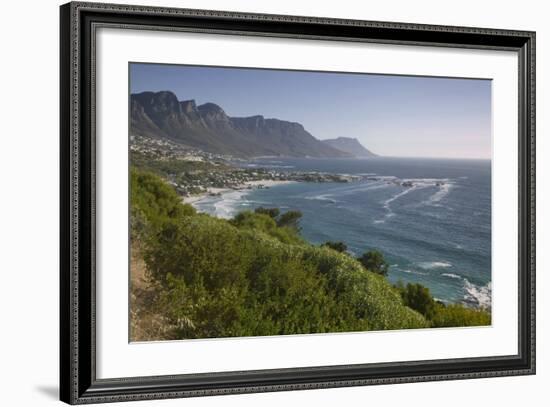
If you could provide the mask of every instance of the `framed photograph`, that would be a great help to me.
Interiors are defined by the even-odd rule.
[[[535,374],[535,32],[88,3],[61,5],[61,311],[61,400],[71,404],[91,403],[531,374]]]

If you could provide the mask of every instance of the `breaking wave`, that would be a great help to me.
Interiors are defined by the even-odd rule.
[[[428,270],[440,268],[447,268],[452,267],[452,264],[448,262],[442,261],[434,261],[432,262],[421,262],[417,264],[420,267]]]
[[[491,282],[484,286],[479,286],[472,283],[464,277],[464,288],[466,292],[464,296],[464,302],[467,304],[473,305],[477,307],[490,308],[491,304],[492,293]]]
[[[404,273],[420,275],[428,275],[428,273],[418,271],[414,270],[406,269],[401,269],[400,271],[404,272]]]
[[[243,199],[249,192],[249,190],[239,190],[237,191],[232,191],[227,193],[223,193],[220,199],[213,203],[215,216],[226,219],[232,218],[237,212],[237,207],[243,204]]]
[[[386,184],[394,183],[395,185],[406,186],[406,189],[400,192],[388,199],[382,202],[382,206],[386,210],[386,214],[383,219],[374,220],[374,223],[383,223],[390,217],[394,216],[394,213],[391,208],[391,204],[396,200],[414,191],[426,188],[435,187],[439,188],[427,201],[421,203],[423,204],[430,204],[435,205],[447,195],[451,189],[453,184],[451,184],[449,179],[445,178],[437,179],[439,178],[422,178],[400,179],[393,177],[389,177],[386,182]]]
[[[320,194],[322,195],[309,196],[304,198],[304,199],[309,200],[314,200],[325,201],[330,203],[334,203],[338,202],[336,200],[331,198],[334,195],[328,194]]]
[[[416,186],[412,187],[408,188],[383,202],[383,207],[386,211],[386,213],[383,219],[374,220],[375,225],[376,224],[383,223],[389,218],[395,215],[393,211],[391,209],[390,204],[401,197],[419,188]]]
[[[462,279],[462,277],[456,274],[452,273],[443,273],[440,275],[454,279]]]
[[[423,202],[426,204],[430,205],[437,204],[444,198],[448,195],[453,186],[453,184],[447,183],[440,186],[439,185],[439,190],[437,191],[425,201]]]

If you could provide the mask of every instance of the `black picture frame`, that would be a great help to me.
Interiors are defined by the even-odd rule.
[[[535,374],[535,32],[521,31],[290,16],[73,2],[60,6],[60,220],[60,399],[67,403],[76,404],[304,389],[517,375]],[[518,296],[519,300],[519,353],[514,355],[430,361],[399,362],[232,372],[104,379],[96,379],[95,306],[95,156],[94,41],[95,29],[101,26],[113,26],[136,30],[167,30],[341,41],[351,41],[496,50],[509,50],[517,52],[519,61],[519,166],[518,170],[519,230]]]

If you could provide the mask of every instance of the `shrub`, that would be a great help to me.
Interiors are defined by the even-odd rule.
[[[366,252],[358,259],[361,264],[368,270],[377,274],[385,276],[388,274],[389,266],[385,260],[381,252],[377,250],[371,250]]]
[[[281,211],[277,208],[271,208],[257,207],[254,212],[260,214],[264,214],[269,216],[274,219],[275,219],[279,216],[280,212]]]
[[[190,205],[182,203],[181,199],[176,192],[171,186],[164,182],[157,176],[151,173],[131,168],[130,173],[130,192],[131,216],[135,218],[132,225],[136,227],[146,224],[157,226],[167,220],[174,219],[183,216],[190,216],[196,213],[195,209]]]
[[[337,253],[333,250],[328,248],[317,248],[310,246],[304,249],[304,259],[315,264],[318,271],[327,277],[329,290],[336,296],[337,301],[343,308],[342,312],[346,315],[353,315],[354,322],[348,330],[372,330],[418,328],[427,326],[424,317],[415,311],[403,305],[400,296],[386,279],[367,270],[355,259],[345,254]]]
[[[158,241],[150,247],[146,260],[151,272],[163,285],[165,293],[163,306],[167,317],[173,325],[181,324],[177,334],[183,337],[212,337],[354,331],[424,327],[428,325],[421,315],[402,304],[400,297],[385,279],[366,270],[355,259],[328,248],[320,248],[305,244],[293,245],[284,243],[260,229],[236,227],[229,222],[206,215],[197,215],[166,223],[158,234]],[[237,218],[241,221],[250,221],[250,213]],[[253,219],[263,227],[265,219]],[[252,218],[260,216],[272,220],[265,215],[252,214]]]
[[[305,243],[296,229],[286,226],[279,226],[275,219],[271,216],[267,214],[248,211],[243,211],[236,215],[230,222],[233,225],[239,228],[239,229],[260,231],[284,243],[295,244],[303,244]]]
[[[422,314],[428,319],[432,319],[435,314],[436,303],[430,292],[429,288],[417,283],[415,284],[409,283],[404,287],[398,283],[397,288],[403,300],[404,304]]]
[[[338,252],[345,253],[347,250],[347,245],[343,242],[339,242],[327,241],[320,246],[325,247],[327,247],[332,249]]]
[[[461,304],[448,304],[450,305],[437,304],[436,307],[435,314],[431,322],[433,327],[453,327],[476,326],[484,326],[491,325],[491,315],[488,310],[469,308]]]
[[[447,305],[434,299],[430,293],[429,289],[418,283],[414,284],[409,283],[405,287],[402,282],[398,282],[395,286],[396,290],[401,296],[405,305],[423,314],[429,321],[431,327],[453,327],[476,326],[491,325],[491,314],[489,310],[470,308],[461,304],[451,304]]]
[[[296,231],[300,230],[299,222],[303,214],[299,211],[294,210],[288,211],[278,217],[277,224],[280,227],[288,227],[293,229]]]

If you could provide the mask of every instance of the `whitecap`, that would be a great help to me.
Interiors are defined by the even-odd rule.
[[[447,268],[452,267],[452,264],[448,262],[444,261],[434,261],[432,262],[423,262],[417,263],[418,266],[424,269],[428,269]]]
[[[399,271],[410,274],[421,275],[428,275],[428,273],[418,271],[409,269],[398,269]]]
[[[441,276],[450,277],[448,278],[457,279],[462,279],[462,277],[456,274],[452,273],[442,273]]]
[[[440,185],[438,191],[437,191],[425,201],[422,203],[430,205],[435,205],[437,204],[444,198],[448,195],[453,186],[453,184],[447,183],[446,184]]]
[[[391,184],[379,181],[367,181],[365,182],[351,183],[350,185],[346,184],[345,186],[338,187],[336,191],[338,196],[343,196],[352,195],[369,190],[373,190],[378,189],[387,188],[391,186]]]
[[[384,223],[386,219],[391,217],[394,216],[394,212],[391,209],[390,204],[401,197],[419,188],[418,184],[413,186],[408,188],[403,191],[398,193],[392,197],[382,202],[383,207],[386,211],[385,217],[383,219],[375,220],[374,223]]]
[[[415,186],[408,188],[401,192],[397,194],[383,202],[383,207],[387,210],[391,210],[390,208],[390,204],[399,198],[418,188]]]
[[[331,198],[334,195],[328,194],[320,194],[322,195],[309,196],[304,198],[304,199],[309,200],[314,200],[325,201],[330,203],[334,203],[338,202],[336,200]]]

